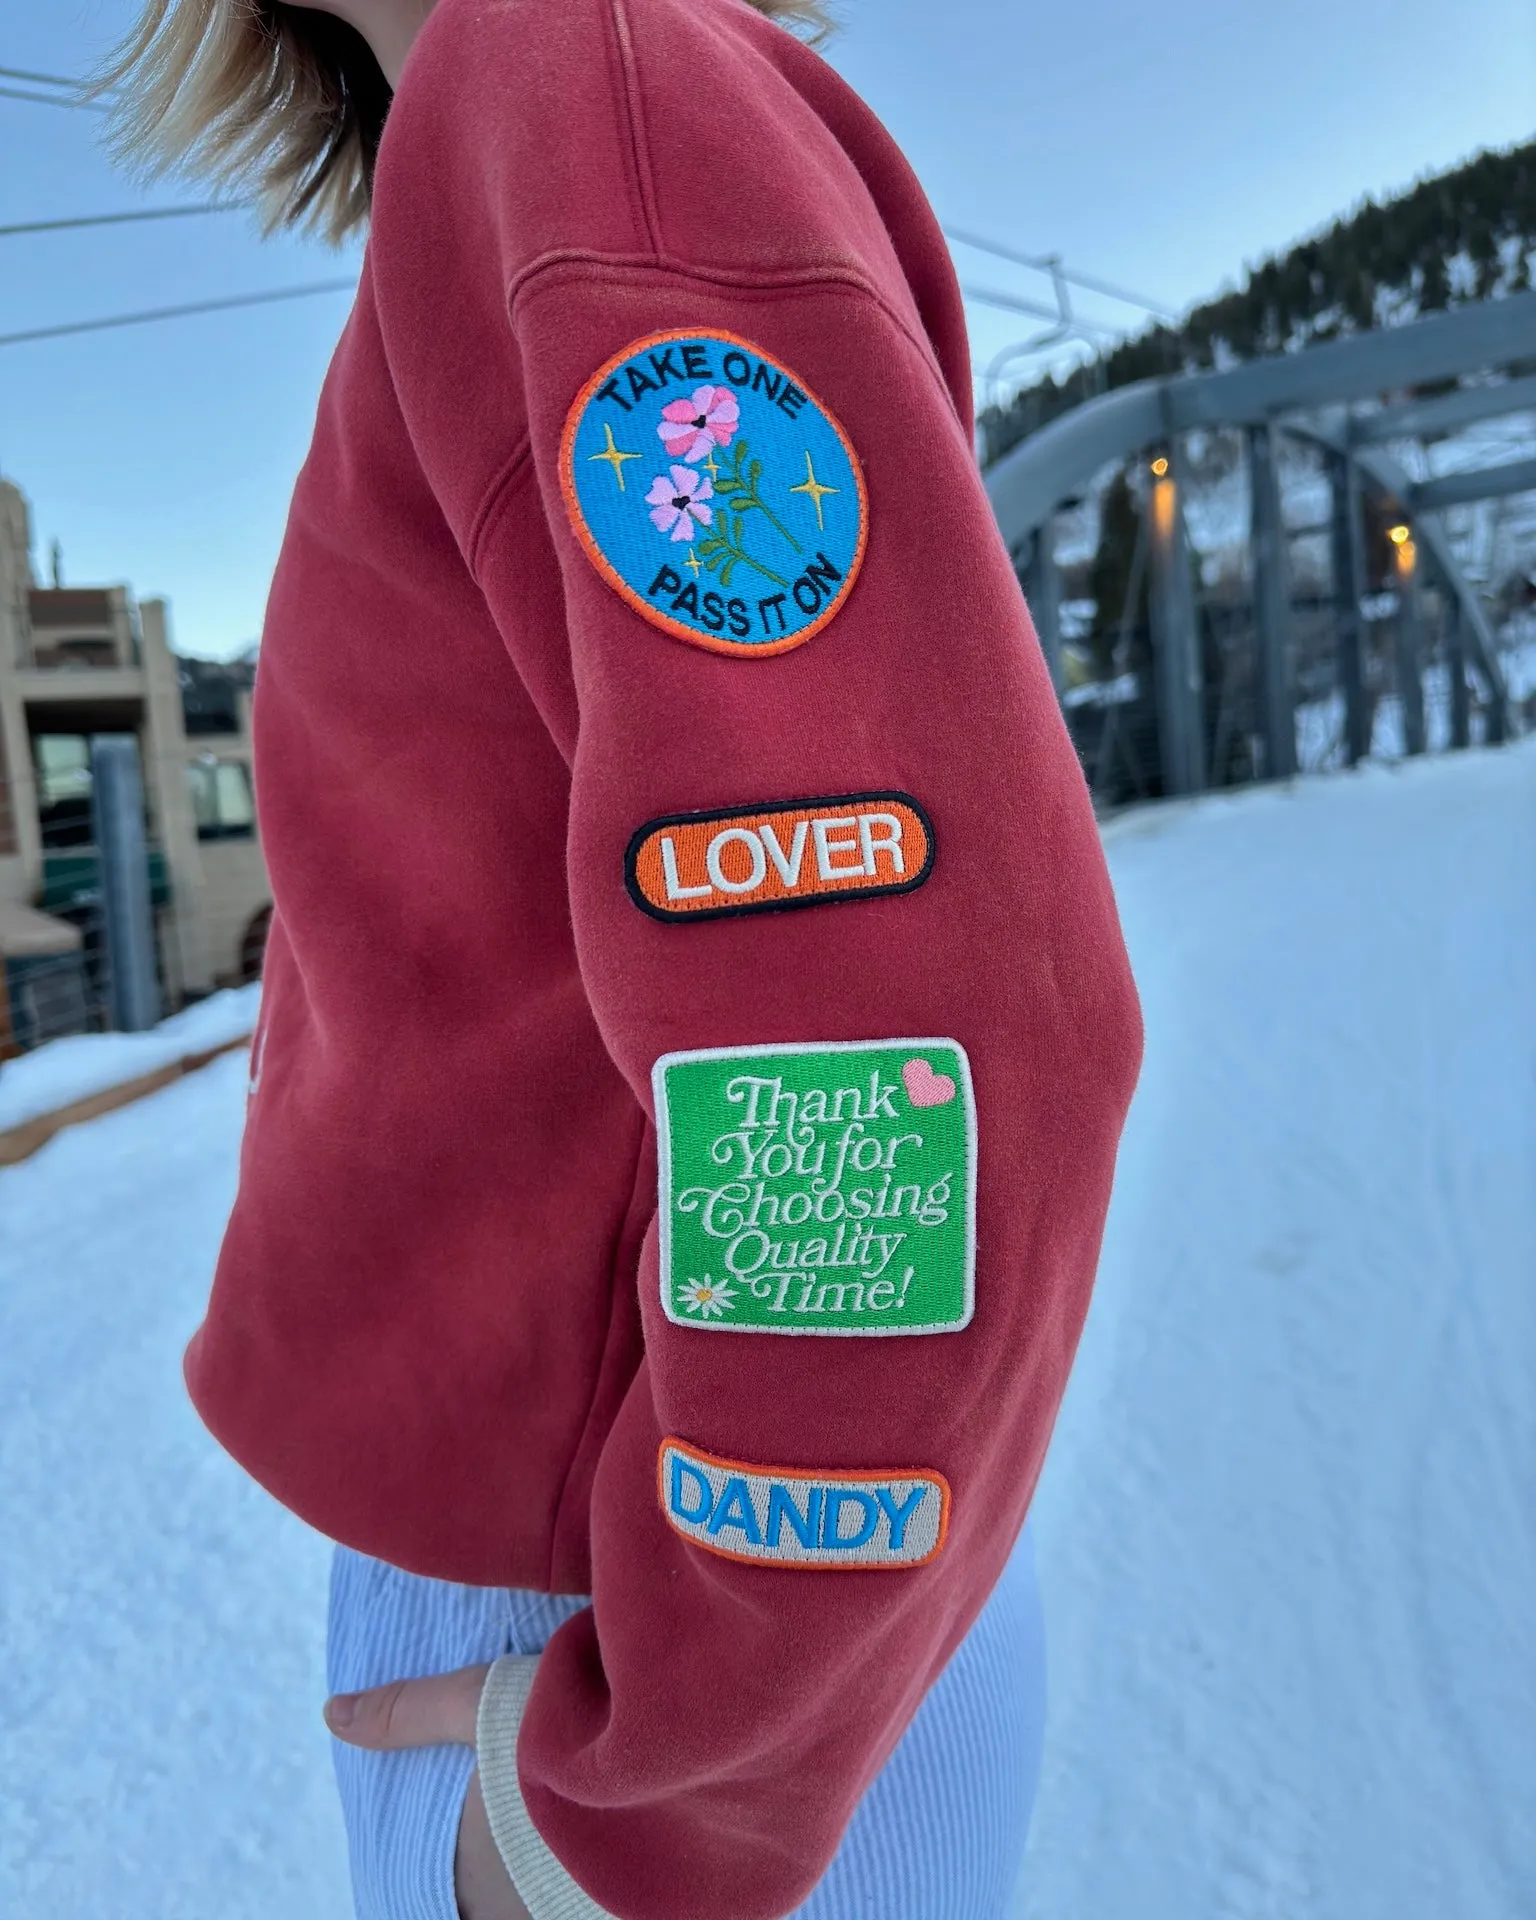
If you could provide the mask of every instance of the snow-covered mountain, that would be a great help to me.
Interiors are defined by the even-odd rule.
[[[1530,288],[1536,255],[1536,141],[1502,151],[1485,151],[1440,174],[1424,178],[1380,204],[1368,198],[1327,227],[1251,267],[1238,284],[1195,306],[1177,323],[1151,325],[1059,378],[1049,375],[1020,389],[1005,405],[986,408],[978,424],[988,460],[997,459],[1022,438],[1094,394],[1149,377],[1231,365],[1371,329],[1399,325],[1442,309]]]

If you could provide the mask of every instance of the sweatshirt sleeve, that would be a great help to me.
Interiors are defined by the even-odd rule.
[[[503,495],[535,489],[553,552],[576,723],[568,838],[569,901],[583,983],[605,1045],[657,1128],[657,1204],[637,1274],[646,1353],[605,1443],[591,1503],[593,1605],[488,1690],[480,1734],[494,1831],[536,1919],[607,1912],[624,1920],[774,1920],[799,1906],[827,1867],[853,1810],[994,1585],[1031,1499],[1086,1308],[1123,1120],[1140,1060],[1140,1022],[1091,809],[961,422],[923,342],[869,290],[829,275],[740,289],[686,273],[574,260],[526,280],[512,307],[532,450]],[[537,633],[553,612],[511,511],[487,513],[473,564],[508,646],[537,680]]]

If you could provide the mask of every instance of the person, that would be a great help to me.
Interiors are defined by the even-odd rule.
[[[814,0],[152,0],[116,67],[120,139],[149,166],[178,163],[263,197],[269,221],[369,233],[356,300],[328,373],[269,598],[254,711],[259,819],[275,897],[237,1196],[185,1379],[211,1433],[281,1501],[334,1541],[329,1711],[361,1916],[645,1920],[1001,1920],[1020,1861],[1039,1744],[1042,1658],[1026,1516],[1087,1306],[1121,1128],[1140,1062],[1140,1018],[1089,801],[975,463],[963,307],[935,219],[889,134],[813,48]]]

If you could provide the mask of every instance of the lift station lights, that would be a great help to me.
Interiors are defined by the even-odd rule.
[[[1152,477],[1149,500],[1151,523],[1158,543],[1167,543],[1173,538],[1177,520],[1177,486],[1171,474],[1171,463],[1168,456],[1159,454],[1149,461],[1149,471]]]

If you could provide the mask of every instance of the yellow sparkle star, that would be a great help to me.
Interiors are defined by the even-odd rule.
[[[623,463],[628,460],[640,458],[639,454],[619,450],[616,446],[611,425],[605,421],[603,428],[606,440],[606,449],[589,457],[593,461],[602,461],[610,464],[617,480],[620,491],[625,491],[625,478],[623,472]]]
[[[823,497],[842,491],[818,482],[814,472],[811,453],[807,451],[806,456],[808,477],[805,483],[791,487],[789,491],[807,494],[813,500],[817,514],[818,530],[824,531]]]
[[[717,478],[721,470],[712,453],[701,463],[703,470],[710,475],[712,481]]]
[[[701,573],[701,566],[691,546],[684,563],[696,577]]]

